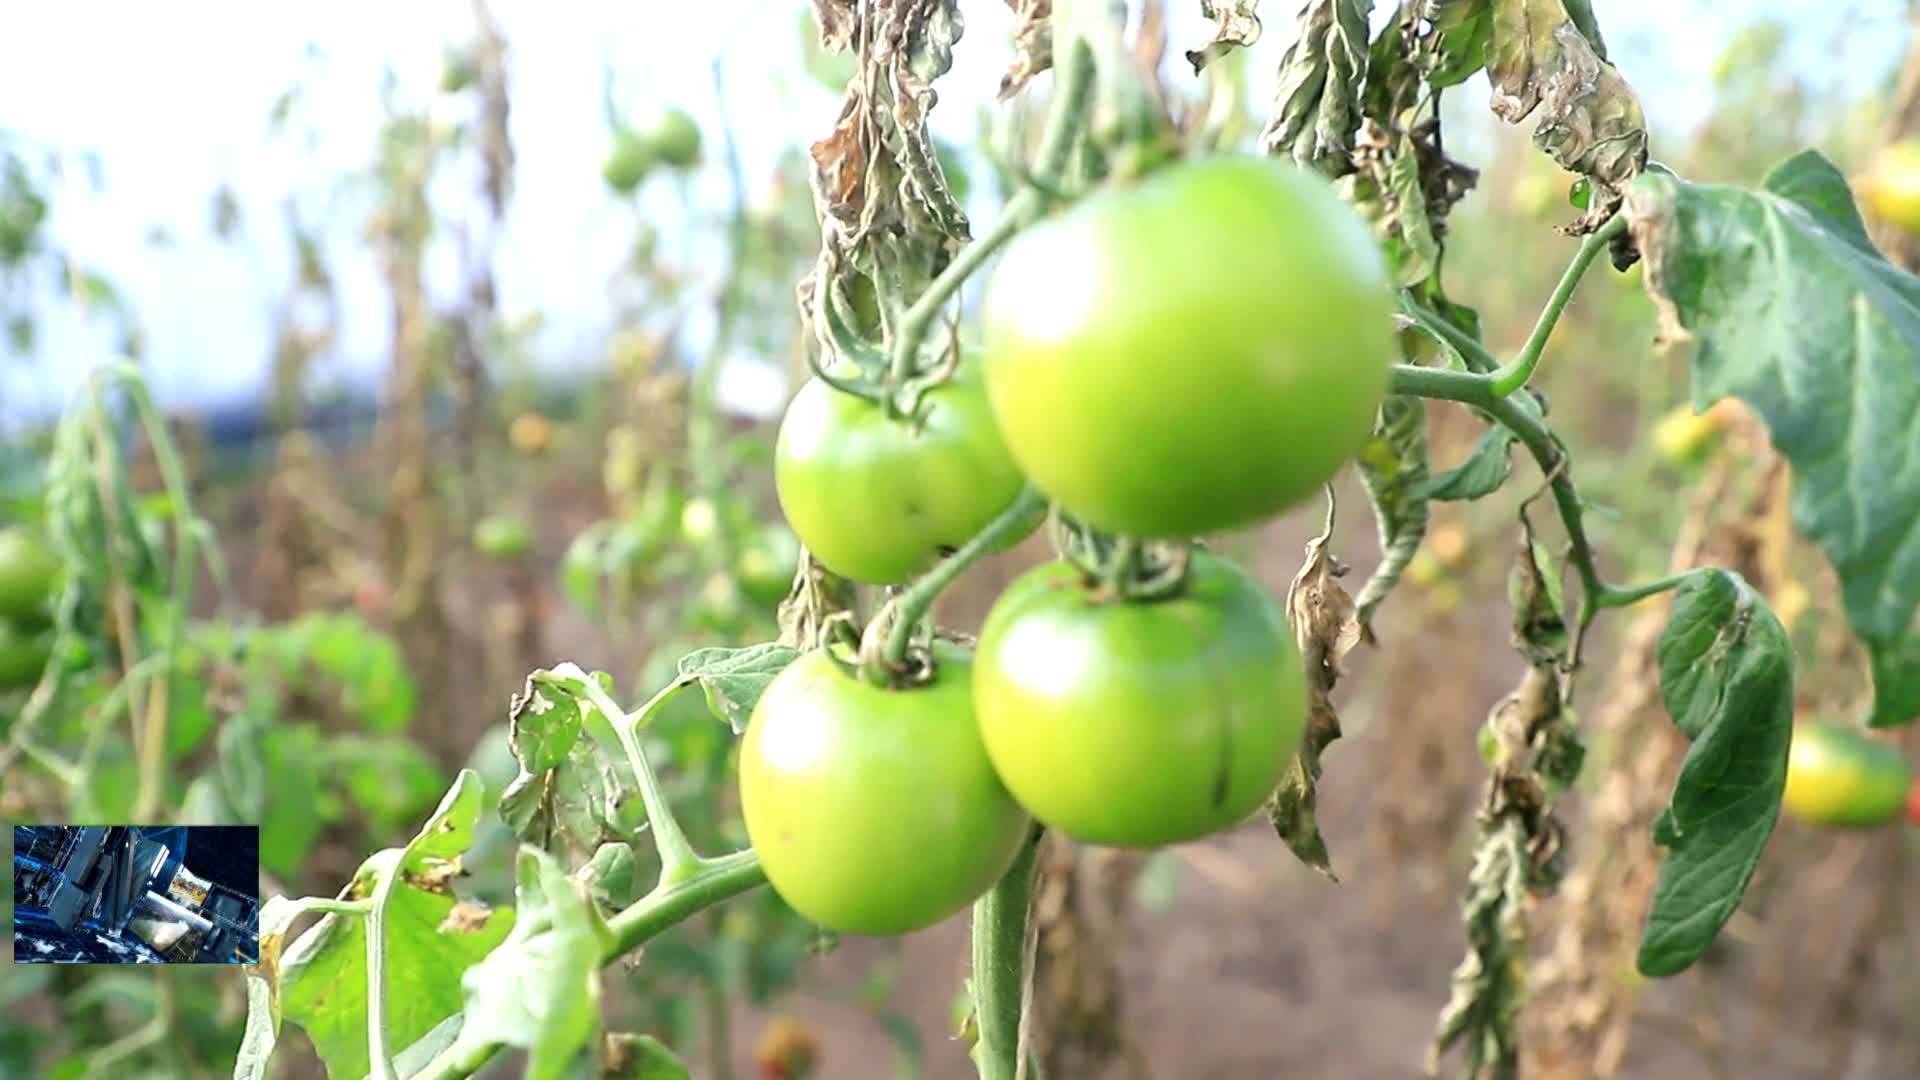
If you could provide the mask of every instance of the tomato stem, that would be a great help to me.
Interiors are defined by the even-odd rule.
[[[1635,590],[1612,590],[1602,582],[1584,523],[1584,505],[1570,475],[1570,458],[1564,445],[1547,424],[1538,401],[1531,395],[1496,396],[1492,374],[1396,364],[1392,373],[1391,393],[1460,402],[1481,410],[1508,428],[1527,447],[1547,480],[1555,504],[1569,538],[1569,555],[1582,582],[1582,597],[1570,665],[1577,669],[1580,662],[1580,643],[1586,629],[1611,593],[1629,595]],[[1424,326],[1443,322],[1438,315],[1424,311],[1417,318]],[[1413,302],[1403,300],[1403,308]]]
[[[914,631],[941,592],[975,562],[997,550],[1031,526],[1036,516],[1046,509],[1047,499],[1029,484],[1003,512],[953,554],[915,582],[893,600],[896,616],[890,627],[882,657],[885,666],[896,668],[903,664],[911,646]]]
[[[890,391],[904,389],[915,370],[923,344],[941,311],[973,273],[1023,228],[1039,218],[1051,200],[1048,192],[1058,186],[1086,117],[1093,75],[1092,55],[1084,41],[1076,40],[1058,65],[1056,90],[1039,151],[1039,168],[1034,172],[1035,182],[1026,185],[1008,201],[996,223],[976,241],[962,249],[901,317],[891,352]]]
[[[1627,228],[1625,213],[1617,213],[1599,229],[1587,235],[1544,306],[1528,339],[1514,359],[1493,372],[1492,392],[1496,398],[1504,398],[1526,385],[1537,367],[1553,329],[1593,259]]]
[[[979,1036],[973,1053],[980,1080],[1015,1080],[1022,1050],[1021,1025],[1025,1005],[1028,923],[1041,833],[1037,829],[1005,875],[974,904],[972,934],[972,995]]]
[[[592,676],[582,679],[582,691],[593,706],[605,716],[617,735],[635,775],[661,864],[660,885],[668,885],[687,880],[696,875],[706,862],[690,845],[639,742],[638,731],[653,711],[691,684],[678,678],[631,715],[619,707]]]

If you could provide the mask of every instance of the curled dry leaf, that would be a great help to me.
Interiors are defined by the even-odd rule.
[[[1627,186],[1646,168],[1649,134],[1641,107],[1631,86],[1580,31],[1562,0],[1494,0],[1487,70],[1492,87],[1491,108],[1501,119],[1516,125],[1539,110],[1540,118],[1533,136],[1536,146],[1565,168],[1590,178],[1594,188],[1586,213],[1569,231],[1583,234],[1601,226],[1620,207]]]
[[[1211,40],[1199,50],[1188,51],[1185,55],[1197,75],[1210,63],[1237,47],[1250,46],[1258,40],[1263,26],[1255,13],[1258,0],[1201,0],[1202,14],[1216,23],[1215,34]]]
[[[1279,835],[1296,856],[1331,879],[1337,880],[1316,819],[1316,792],[1323,751],[1342,734],[1338,716],[1329,695],[1340,677],[1343,658],[1360,642],[1361,630],[1351,597],[1337,579],[1348,570],[1326,549],[1331,537],[1333,516],[1330,506],[1326,529],[1306,545],[1306,563],[1291,582],[1286,605],[1307,674],[1309,708],[1305,736],[1294,760],[1268,804],[1269,817]]]
[[[1368,17],[1372,0],[1311,0],[1298,15],[1298,37],[1282,57],[1272,117],[1260,140],[1267,154],[1290,156],[1296,163],[1317,169],[1333,177],[1352,170],[1350,158],[1362,113],[1361,100],[1368,72]]]
[[[1052,0],[1006,0],[1016,16],[1013,37],[1014,60],[1001,80],[998,97],[1003,101],[1018,93],[1033,77],[1051,68],[1053,61]]]
[[[879,0],[857,7],[849,2],[815,0],[825,48],[856,46],[860,60],[832,132],[810,146],[810,181],[823,241],[815,266],[796,290],[802,315],[830,364],[844,358],[844,340],[833,331],[829,305],[844,305],[854,277],[886,282],[890,299],[913,298],[941,270],[970,235],[966,216],[949,189],[925,121],[938,98],[931,83],[951,67],[953,47],[965,30],[957,0]],[[878,332],[876,321],[868,317],[852,329],[870,337]]]

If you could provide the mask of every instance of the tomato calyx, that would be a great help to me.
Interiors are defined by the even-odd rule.
[[[1089,528],[1063,514],[1055,514],[1055,546],[1061,557],[1080,571],[1083,586],[1091,591],[1095,602],[1150,602],[1177,597],[1184,591],[1196,541],[1152,542],[1126,536],[1111,536]]]

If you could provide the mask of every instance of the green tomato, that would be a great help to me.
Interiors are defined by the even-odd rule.
[[[700,156],[701,136],[698,126],[686,112],[676,108],[663,111],[656,119],[646,136],[649,147],[657,160],[677,169],[685,169],[697,164]]]
[[[1276,785],[1302,738],[1308,703],[1304,668],[1287,621],[1257,581],[1229,562],[1195,551],[1184,588],[1168,599],[1120,601],[1089,586],[1077,569],[1066,563],[1045,564],[1020,577],[995,603],[980,633],[974,691],[981,733],[994,766],[1011,793],[1038,821],[1082,842],[1128,847],[1182,843],[1234,826],[1258,809]]]
[[[44,617],[63,569],[59,558],[40,536],[21,525],[0,527],[0,618],[26,619]]]
[[[911,579],[966,542],[1012,504],[1025,482],[999,434],[981,382],[977,358],[969,357],[950,380],[924,395],[918,421],[891,420],[879,406],[812,379],[796,394],[782,422],[776,441],[775,480],[782,511],[802,544],[825,566],[844,577],[873,584],[897,584]]]
[[[1871,738],[1859,731],[1828,723],[1797,724],[1792,739],[1783,804],[1788,813],[1812,825],[1846,827],[1871,827],[1887,824],[1901,817],[1914,784],[1913,770],[1898,748]]]
[[[29,687],[36,683],[52,656],[56,634],[52,629],[35,630],[5,618],[0,618],[0,691]]]
[[[624,127],[615,133],[612,147],[603,167],[603,178],[610,188],[620,194],[629,194],[636,189],[652,169],[657,159],[656,151],[648,140]]]
[[[514,560],[523,558],[531,551],[535,539],[533,529],[525,519],[515,515],[502,513],[485,516],[475,524],[473,539],[474,548],[486,557],[502,560]]]
[[[1910,232],[1920,233],[1920,141],[1904,140],[1885,147],[1874,160],[1869,171],[1858,183],[1862,198],[1874,216],[1893,223]]]
[[[769,524],[759,529],[741,550],[737,559],[736,572],[743,590],[755,603],[765,606],[777,605],[788,595],[794,580],[801,546],[790,529],[780,524]]]
[[[682,536],[689,545],[701,546],[713,541],[719,533],[720,519],[719,511],[711,499],[696,496],[685,503],[681,510],[680,521]]]
[[[871,685],[822,649],[803,654],[773,680],[756,705],[740,748],[740,797],[746,829],[774,890],[802,916],[842,933],[897,934],[925,928],[963,910],[1004,874],[1027,839],[1031,823],[997,778],[980,740],[972,706],[972,660],[967,651],[941,643],[934,650],[936,670],[930,683],[904,690]]]
[[[989,284],[984,304],[988,388],[995,415],[1013,456],[1037,486],[1080,520],[1106,530],[1146,537],[1175,537],[1252,524],[1313,496],[1366,441],[1387,386],[1394,355],[1391,316],[1395,306],[1384,259],[1367,226],[1316,174],[1262,158],[1220,157],[1170,166],[1134,184],[1101,191],[1014,239]]]

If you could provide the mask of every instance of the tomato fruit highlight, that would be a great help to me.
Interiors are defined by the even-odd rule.
[[[1262,586],[1236,565],[1196,551],[1183,589],[1172,597],[1148,601],[1118,601],[1087,585],[1078,569],[1066,563],[1043,564],[1015,581],[993,606],[980,635],[974,675],[976,706],[987,752],[1008,790],[1038,821],[1082,842],[1127,847],[1155,846],[1192,840],[1236,825],[1260,806],[1276,785],[1302,737],[1307,707],[1305,674],[1290,627]]]

